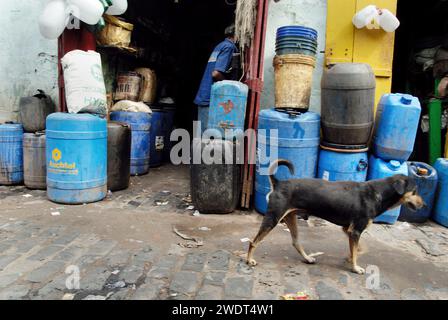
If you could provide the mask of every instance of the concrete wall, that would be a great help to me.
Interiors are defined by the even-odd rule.
[[[286,25],[301,25],[311,27],[317,30],[319,34],[318,42],[319,44],[319,51],[324,51],[325,45],[326,22],[327,4],[327,0],[279,0],[277,3],[272,0],[270,2],[267,30],[265,54],[265,83],[261,101],[261,108],[269,108],[274,106],[274,76],[273,59],[275,55],[275,40],[277,28]],[[324,53],[318,53],[317,65],[314,74],[310,110],[320,112],[320,84],[324,62]]]
[[[43,38],[40,34],[38,28],[38,17],[47,0],[0,0],[0,7],[0,91],[0,122],[6,121],[17,120],[19,100],[22,96],[34,95],[37,89],[42,89],[56,99],[57,95],[57,40],[50,41]]]

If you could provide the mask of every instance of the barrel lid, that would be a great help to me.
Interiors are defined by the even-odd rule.
[[[41,137],[46,135],[46,130],[42,130],[44,131],[40,131],[29,133],[24,133],[24,136],[28,136]]]
[[[120,128],[124,127],[126,128],[130,128],[130,125],[124,122],[116,121],[109,121],[107,125],[109,129],[110,128]]]
[[[341,63],[332,65],[325,69],[321,84],[323,89],[350,89],[354,90],[361,89],[372,89],[376,88],[376,82],[374,73],[372,68],[370,65],[362,63]]]
[[[97,116],[89,114],[82,114],[60,113],[52,113],[47,118],[47,132],[52,131],[69,131],[73,132],[92,131],[107,131],[107,121]]]
[[[274,108],[266,109],[261,111],[258,118],[264,118],[266,119],[287,122],[301,122],[320,121],[320,115],[316,113],[310,111],[304,112],[299,112],[292,110],[278,110]]]
[[[6,131],[23,131],[23,127],[22,124],[18,123],[11,122],[7,122],[5,123],[0,125],[1,130]]]
[[[402,104],[406,105],[410,105],[411,104],[413,100],[413,96],[406,94],[402,96],[400,100],[401,100]]]
[[[228,80],[222,80],[224,81],[220,81],[213,84],[213,89],[211,90],[215,90],[221,87],[227,87],[231,86],[235,88],[241,93],[240,96],[247,96],[249,89],[247,85],[243,83],[238,81]]]
[[[398,161],[396,160],[392,160],[388,162],[388,166],[393,170],[395,171],[399,169],[400,169],[401,165],[402,164]]]

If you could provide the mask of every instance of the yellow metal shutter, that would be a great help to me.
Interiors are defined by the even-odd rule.
[[[392,13],[396,14],[397,0],[328,0],[327,30],[326,47],[326,65],[331,64],[345,62],[350,62],[367,63],[372,66],[377,80],[376,97],[376,105],[382,95],[391,91],[392,79],[392,69],[395,37],[395,33],[388,33],[381,29],[374,29],[370,30],[366,28],[358,29],[352,24],[352,19],[355,13],[367,6],[372,4],[382,9],[389,9]]]

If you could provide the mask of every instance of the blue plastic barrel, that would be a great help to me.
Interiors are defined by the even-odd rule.
[[[54,113],[47,117],[46,126],[47,197],[54,202],[68,204],[79,204],[99,201],[105,198],[107,194],[107,121],[98,117],[88,114]]]
[[[164,117],[165,115],[165,119],[163,123],[163,129],[165,136],[163,155],[163,162],[170,162],[170,154],[173,144],[170,139],[172,131],[174,130],[174,122],[176,111],[176,107],[174,106],[170,106],[166,107],[162,107],[165,112]]]
[[[256,178],[255,185],[255,207],[258,212],[265,214],[267,210],[267,203],[266,196],[271,191],[268,176],[265,174],[270,165],[277,159],[285,159],[291,161],[295,168],[295,175],[292,177],[286,167],[280,167],[276,173],[276,177],[281,180],[296,178],[315,178],[316,174],[320,139],[320,117],[318,114],[311,112],[302,113],[289,111],[281,112],[274,109],[268,109],[260,112],[259,117]],[[277,155],[270,153],[277,151]]]
[[[218,131],[218,134],[223,138],[231,139],[244,133],[245,118],[248,94],[248,86],[238,81],[230,81],[226,80],[215,83],[212,87],[208,123],[208,130]]]
[[[441,159],[436,160],[434,167],[437,171],[439,179],[438,181],[438,185],[435,204],[434,211],[433,219],[438,223],[448,228],[448,159]]]
[[[163,161],[163,154],[165,146],[166,131],[164,127],[164,121],[166,121],[166,113],[163,109],[152,108],[152,112],[150,134],[150,147],[149,145],[150,153],[150,167],[157,167],[161,165]]]
[[[408,176],[408,167],[406,162],[402,163],[395,160],[385,161],[372,155],[370,156],[369,163],[368,180],[373,180],[387,178],[395,175],[400,174]],[[387,211],[375,219],[374,222],[379,223],[394,224],[398,220],[401,210],[401,206]]]
[[[113,112],[109,115],[112,121],[124,122],[131,126],[132,135],[131,152],[131,175],[143,175],[149,173],[150,151],[150,142],[151,114],[139,112]]]
[[[386,94],[381,99],[378,106],[376,117],[376,125],[373,142],[373,151],[376,156],[385,160],[396,160],[403,162],[408,160],[413,151],[421,112],[421,106],[418,98],[405,94]]]
[[[0,125],[0,185],[14,185],[22,183],[24,179],[23,164],[23,128],[21,124],[9,123]]]
[[[321,150],[319,156],[318,173],[317,177],[329,181],[352,181],[361,182],[366,181],[368,168],[368,155],[366,152],[354,153],[345,153],[326,150]]]
[[[413,178],[417,185],[417,189],[419,194],[426,203],[426,207],[415,211],[412,210],[406,206],[402,206],[399,220],[402,221],[417,223],[422,223],[426,221],[430,218],[432,211],[437,188],[438,178],[437,171],[431,166],[425,163],[419,162],[408,162],[408,175]]]

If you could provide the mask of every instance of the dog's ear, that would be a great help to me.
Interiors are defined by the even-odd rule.
[[[402,196],[406,193],[407,181],[404,179],[396,179],[392,184],[392,185],[394,189],[398,194]]]

